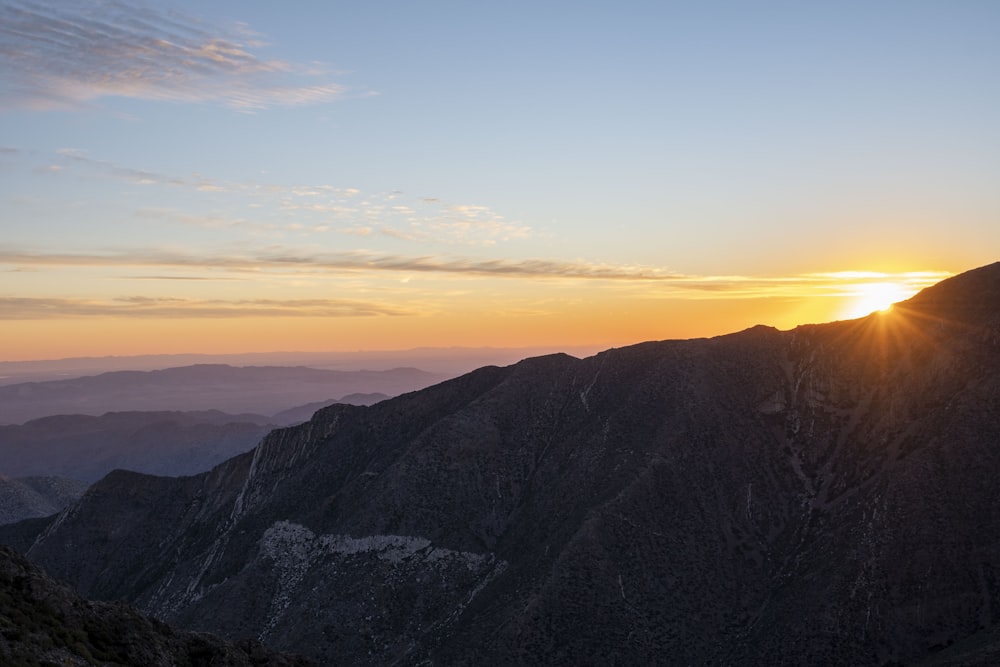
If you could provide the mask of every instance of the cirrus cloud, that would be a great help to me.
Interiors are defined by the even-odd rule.
[[[307,66],[260,56],[257,52],[263,46],[256,35],[243,28],[223,29],[175,12],[168,12],[138,3],[103,0],[92,2],[26,2],[7,0],[0,2],[0,54],[5,62],[0,74],[0,100],[4,105],[43,108],[63,108],[110,96],[166,101],[215,103],[246,111],[278,106],[298,106],[328,101],[344,93],[344,87],[326,79],[314,65]]]
[[[909,272],[896,274],[847,272],[802,274],[787,276],[694,275],[677,273],[651,266],[590,262],[582,260],[481,258],[399,255],[361,250],[325,253],[294,248],[270,247],[243,254],[208,254],[150,249],[97,253],[47,253],[0,247],[0,264],[20,268],[64,267],[113,268],[152,268],[211,272],[214,276],[247,274],[256,275],[265,272],[342,275],[419,274],[519,279],[538,279],[640,283],[658,287],[649,296],[668,294],[679,298],[686,294],[702,298],[756,298],[770,296],[849,296],[858,282],[897,282],[914,292],[951,275],[940,271]]]
[[[82,317],[189,318],[298,317],[360,317],[413,315],[410,310],[393,305],[349,299],[300,299],[282,300],[264,299],[242,300],[216,300],[185,298],[160,298],[134,296],[109,299],[17,297],[0,297],[0,320],[31,320]]]

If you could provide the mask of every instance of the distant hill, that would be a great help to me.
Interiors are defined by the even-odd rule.
[[[13,667],[20,665],[139,665],[150,667],[175,667],[179,665],[224,665],[230,667],[270,666],[275,667],[305,667],[314,663],[302,657],[277,653],[254,641],[228,642],[210,635],[182,631],[141,615],[133,608],[121,602],[91,602],[80,599],[70,588],[55,581],[10,548],[0,546],[0,663]]]
[[[111,412],[98,417],[83,415],[59,415],[32,420],[22,425],[0,426],[0,474],[10,477],[41,476],[70,477],[90,484],[116,468],[169,476],[189,475],[204,471],[233,456],[251,449],[277,425],[258,415],[230,415],[216,411],[195,412]]]
[[[319,410],[337,403],[356,405],[370,405],[388,399],[387,395],[379,393],[356,393],[345,396],[338,400],[331,400],[315,402],[282,411],[273,415],[272,420],[275,424],[286,425],[292,425],[307,421]]]
[[[249,632],[275,647],[299,650],[326,664],[920,665],[967,667],[996,664],[1000,611],[1000,263],[953,277],[880,315],[781,331],[762,326],[710,339],[652,342],[610,350],[582,360],[563,354],[529,359],[508,367],[485,367],[461,377],[365,407],[338,404],[319,411],[308,423],[273,431],[254,449],[196,476],[170,479],[114,470],[55,520],[0,527],[0,537],[27,546],[30,558],[94,598],[130,600],[148,613],[189,628],[236,637]]]
[[[54,415],[75,414],[96,416],[112,411],[186,411],[214,409],[230,413],[271,414],[305,404],[353,393],[376,393],[395,395],[425,387],[445,377],[412,368],[399,368],[382,371],[347,371],[325,370],[303,367],[236,367],[219,364],[204,364],[150,371],[118,371],[70,379],[0,385],[0,424],[20,424],[32,419]]]
[[[417,348],[401,350],[372,350],[312,352],[279,352],[224,354],[173,354],[71,358],[50,360],[8,361],[0,360],[0,385],[65,379],[125,370],[146,371],[202,364],[225,364],[238,367],[253,366],[304,367],[345,371],[374,371],[413,367],[434,373],[444,379],[457,376],[486,365],[506,365],[524,358],[560,351],[585,357],[608,346],[592,345],[572,348],[546,347],[520,348],[469,347]]]
[[[46,517],[58,512],[81,497],[88,486],[88,483],[69,478],[48,476],[15,478],[0,477],[0,524],[6,524],[28,518]]]
[[[110,412],[100,416],[78,415],[56,415],[32,420],[22,425],[0,426],[0,475],[8,478],[57,476],[80,481],[84,488],[116,468],[166,476],[191,475],[205,471],[231,457],[251,449],[272,429],[307,421],[319,409],[338,403],[368,405],[388,398],[383,394],[350,394],[339,399],[317,402],[284,410],[270,417],[250,413],[230,414],[215,410],[156,412]],[[0,512],[0,524],[44,514],[37,513],[50,506],[33,494],[40,488],[36,482],[30,489],[19,484],[0,484],[0,508],[9,506],[10,512],[5,516]],[[63,508],[64,503],[49,513]],[[13,510],[21,507],[20,515]]]

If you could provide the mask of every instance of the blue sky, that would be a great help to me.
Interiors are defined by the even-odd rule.
[[[3,344],[26,354],[63,354],[25,345],[39,327],[110,325],[130,317],[138,332],[166,317],[208,330],[207,320],[295,316],[315,327],[303,346],[406,345],[388,333],[407,328],[422,343],[494,342],[488,331],[518,331],[518,343],[554,341],[560,319],[593,329],[591,343],[721,332],[759,321],[786,326],[835,314],[834,299],[851,296],[846,271],[878,272],[873,280],[908,280],[896,274],[920,272],[918,283],[993,261],[1000,246],[1000,123],[1000,4],[993,2],[735,2],[501,3],[27,2],[3,0],[0,4],[0,200],[4,210],[0,243],[0,296],[15,330]],[[661,321],[650,322],[650,300],[660,302]],[[600,317],[623,325],[596,331]],[[696,317],[702,328],[670,325]],[[482,330],[455,324],[482,320]],[[508,318],[486,325],[490,312]],[[577,316],[559,309],[576,303]]]

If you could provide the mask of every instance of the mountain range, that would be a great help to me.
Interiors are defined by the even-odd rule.
[[[251,449],[269,432],[275,428],[307,421],[317,410],[335,403],[367,405],[389,398],[383,394],[348,394],[338,400],[321,401],[284,410],[269,417],[250,413],[234,415],[215,410],[159,412],[112,412],[99,416],[77,415],[55,415],[32,420],[22,425],[0,426],[0,525],[23,519],[53,515],[78,499],[90,484],[117,468],[166,476],[192,475],[208,470],[231,457]]]
[[[320,408],[336,403],[366,405],[388,398],[383,394],[351,394],[341,398],[298,406],[267,416],[252,413],[230,414],[215,410],[186,411],[110,412],[100,416],[78,415],[55,415],[32,420],[22,425],[0,426],[0,475],[11,477],[53,475],[90,482],[96,481],[115,468],[168,476],[190,475],[205,471],[227,459],[251,449],[268,433],[275,428],[306,421]]]
[[[554,354],[476,372],[366,407],[335,405],[321,410],[307,423],[270,432],[256,448],[199,475],[172,479],[116,470],[93,485],[77,503],[52,520],[0,529],[0,538],[19,543],[33,561],[93,599],[127,599],[149,614],[187,628],[233,637],[249,633],[275,648],[302,652],[324,664],[453,664],[988,665],[1000,659],[1000,336],[1000,267],[999,262],[947,279],[883,314],[784,331],[762,326],[718,338],[644,343],[583,358]]]
[[[376,350],[210,354],[166,354],[69,358],[45,360],[0,361],[0,385],[56,380],[95,375],[113,371],[147,371],[195,365],[218,364],[241,367],[281,366],[346,371],[376,371],[400,368],[418,368],[445,378],[455,377],[485,365],[507,365],[528,357],[559,351],[585,356],[601,350],[601,345],[568,347],[556,346],[519,348],[473,347],[427,347],[398,350]]]
[[[442,380],[447,376],[411,368],[397,368],[379,371],[356,370],[352,371],[328,370],[305,367],[236,367],[223,364],[200,364],[149,371],[114,371],[96,375],[38,382],[25,382],[0,386],[0,424],[19,424],[42,417],[68,414],[97,416],[112,411],[195,411],[210,408],[231,413],[255,413],[269,415],[306,404],[354,393],[376,393],[394,395],[418,389]]]

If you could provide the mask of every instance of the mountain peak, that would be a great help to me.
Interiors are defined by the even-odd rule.
[[[996,307],[1000,300],[1000,262],[995,262],[951,277],[923,290],[910,299],[899,304],[902,309],[915,312],[941,320],[994,328],[1000,326],[1000,317]]]

